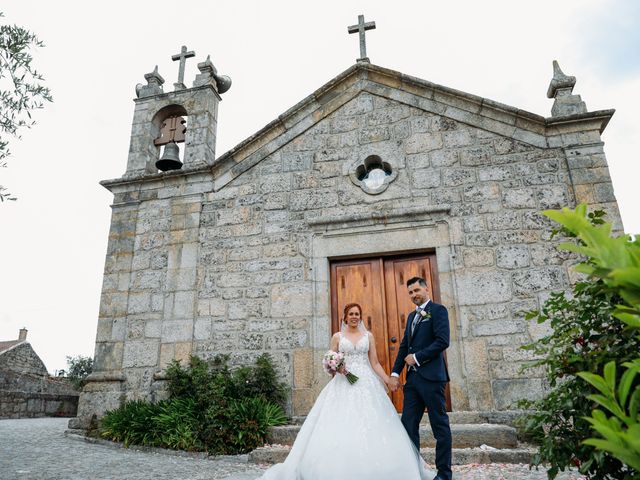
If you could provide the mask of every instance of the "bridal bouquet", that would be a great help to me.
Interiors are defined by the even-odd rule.
[[[322,360],[324,371],[329,375],[333,375],[337,373],[340,373],[345,375],[350,384],[354,384],[358,379],[356,375],[348,371],[346,367],[343,353],[329,350],[323,357],[323,362]]]

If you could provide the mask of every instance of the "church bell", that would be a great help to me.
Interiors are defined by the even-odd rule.
[[[154,164],[158,169],[162,171],[177,170],[182,168],[183,164],[179,158],[179,147],[175,142],[171,142],[166,144],[162,157]]]

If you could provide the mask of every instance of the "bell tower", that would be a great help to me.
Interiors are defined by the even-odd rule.
[[[181,53],[174,55],[171,59],[180,61],[178,80],[174,85],[174,91],[165,93],[163,89],[164,79],[158,72],[157,66],[152,72],[145,74],[147,85],[137,84],[136,89],[135,109],[133,117],[130,146],[125,177],[134,177],[166,171],[184,169],[191,170],[212,165],[215,158],[215,151],[218,109],[221,94],[227,91],[231,85],[231,78],[219,75],[209,57],[198,65],[199,72],[191,88],[187,88],[184,83],[184,69],[186,59],[196,55],[183,46]]]
[[[70,428],[88,428],[92,416],[120,406],[124,400],[141,399],[155,400],[165,395],[163,371],[172,360],[187,360],[192,352],[198,313],[198,260],[200,252],[199,232],[203,206],[209,193],[213,191],[213,182],[218,106],[222,94],[232,85],[229,77],[219,75],[209,57],[198,65],[199,73],[189,89],[184,83],[185,60],[196,55],[182,46],[182,51],[171,58],[180,62],[178,79],[172,92],[163,92],[164,80],[157,68],[145,75],[146,85],[137,85],[130,145],[126,171],[122,177],[101,182],[114,196],[100,305],[93,370],[80,397],[77,418],[70,420]]]

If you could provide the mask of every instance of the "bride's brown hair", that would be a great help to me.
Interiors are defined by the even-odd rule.
[[[344,307],[342,323],[346,323],[346,318],[348,313],[352,308],[357,307],[359,311],[361,319],[362,317],[362,307],[357,303],[349,303]]]

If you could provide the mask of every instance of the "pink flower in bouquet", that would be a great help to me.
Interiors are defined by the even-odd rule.
[[[338,373],[344,374],[351,385],[358,381],[358,377],[347,370],[344,359],[344,354],[340,352],[336,352],[329,350],[331,351],[326,352],[322,361],[325,372],[329,375],[333,376]]]

